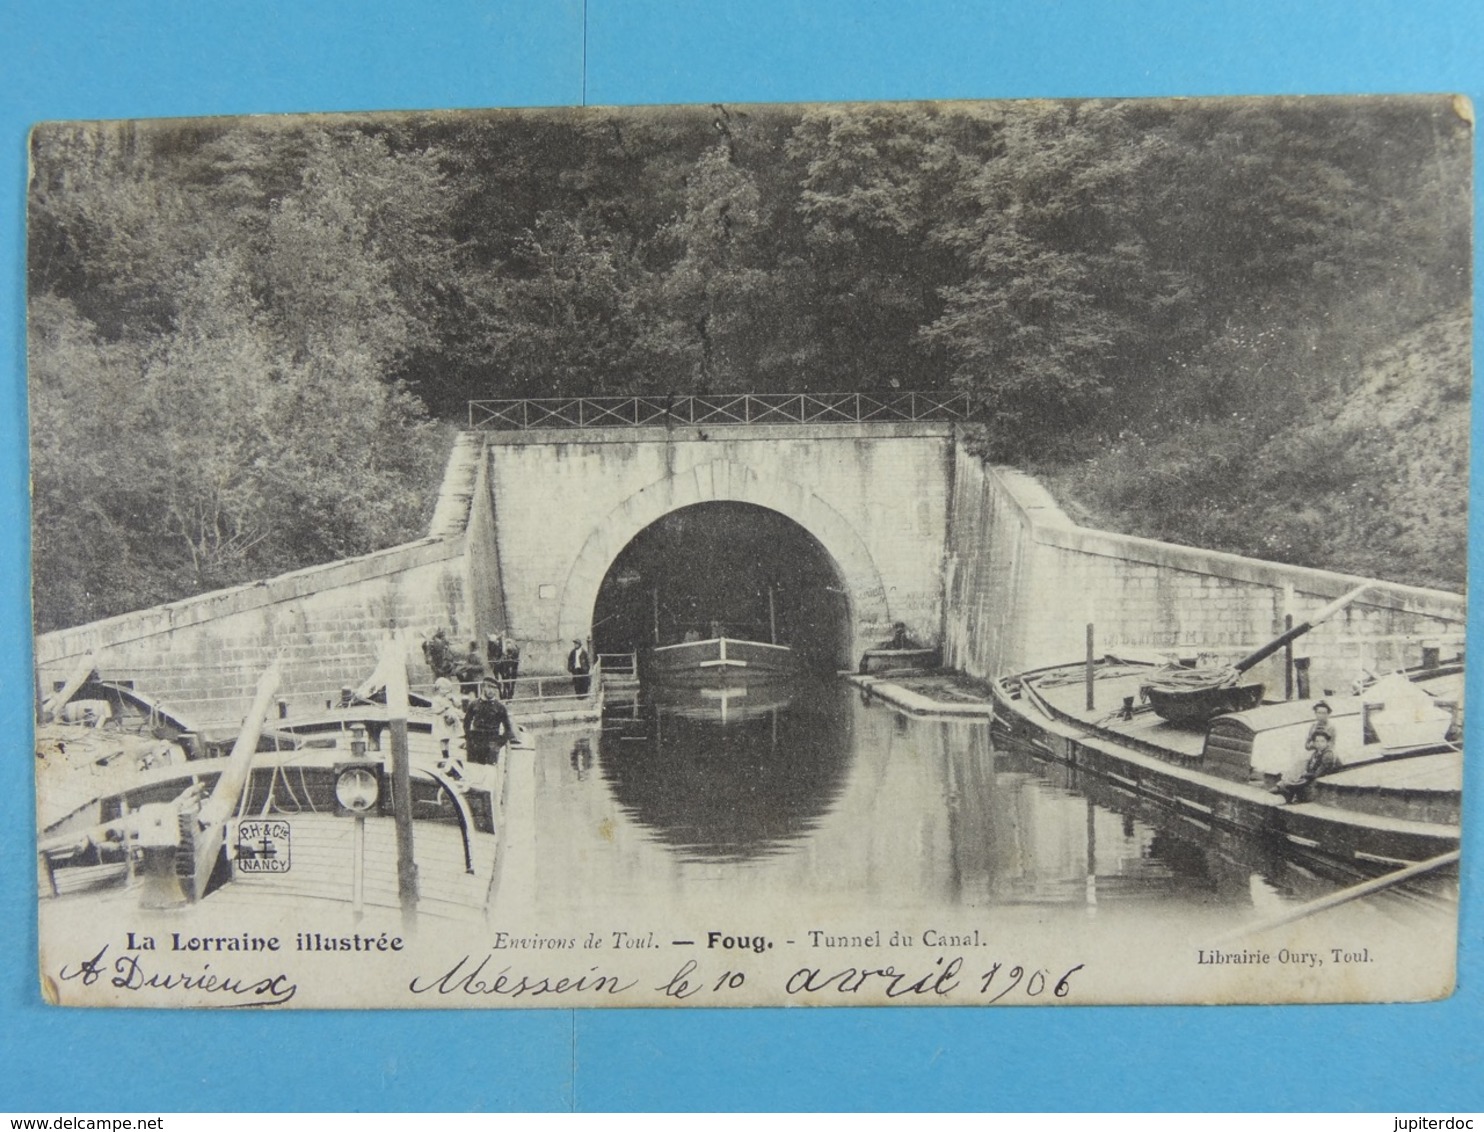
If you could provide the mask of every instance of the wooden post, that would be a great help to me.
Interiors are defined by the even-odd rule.
[[[1290,639],[1285,645],[1285,661],[1284,665],[1285,677],[1285,700],[1292,700],[1294,695],[1294,652],[1293,643]],[[1293,615],[1290,613],[1285,615],[1285,633],[1293,628]]]
[[[1460,850],[1452,850],[1437,856],[1402,867],[1393,872],[1361,882],[1290,909],[1271,919],[1240,929],[1221,939],[1223,944],[1262,933],[1354,900],[1374,894],[1397,884],[1457,863],[1460,859]]]
[[[504,772],[502,828],[495,864],[496,875],[493,907],[500,922],[531,922],[535,917],[539,865],[543,843],[536,819],[535,753],[533,747],[524,743],[510,743],[501,756]]]
[[[96,652],[90,652],[73,667],[63,686],[54,693],[42,699],[41,722],[49,722],[87,680],[96,667]]]
[[[352,850],[352,889],[351,898],[353,921],[359,923],[364,915],[365,818],[364,814],[357,814],[354,819],[354,828]]]
[[[1086,697],[1086,707],[1089,712],[1095,710],[1094,668],[1095,658],[1095,647],[1094,624],[1089,622],[1086,627],[1086,662],[1085,675]]]
[[[1097,906],[1096,827],[1096,808],[1094,803],[1089,797],[1086,808],[1086,862],[1084,899],[1088,916],[1095,915]]]
[[[247,788],[251,769],[263,724],[281,679],[281,662],[275,659],[260,676],[252,704],[216,784],[194,818],[188,840],[177,850],[191,855],[189,876],[177,871],[185,882],[184,896],[193,903],[202,897],[225,839],[226,825],[237,811],[243,790]]]
[[[409,922],[415,914],[418,900],[418,883],[415,859],[408,737],[408,680],[401,635],[397,633],[383,641],[382,666],[385,682],[391,754],[392,796],[397,854],[398,891],[404,916]]]

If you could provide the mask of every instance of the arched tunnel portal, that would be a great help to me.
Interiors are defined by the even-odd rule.
[[[612,509],[588,535],[569,572],[559,608],[562,640],[592,637],[597,652],[638,651],[654,645],[657,610],[661,643],[682,639],[687,631],[709,629],[711,621],[749,623],[748,637],[795,645],[815,668],[850,666],[863,648],[890,634],[888,593],[870,550],[850,522],[809,488],[742,463],[723,459],[685,469],[646,486]],[[774,604],[770,623],[768,607],[770,588]]]
[[[820,542],[794,520],[758,504],[716,500],[672,510],[643,529],[619,552],[600,584],[593,611],[592,637],[598,653],[640,652],[649,647],[720,635],[789,645],[808,669],[829,672],[849,664],[852,641],[850,598],[841,571]]]

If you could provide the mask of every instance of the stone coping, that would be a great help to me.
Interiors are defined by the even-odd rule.
[[[1465,596],[1449,591],[1424,588],[1309,567],[1272,562],[1228,553],[1082,527],[1072,521],[1039,482],[1016,469],[986,465],[984,471],[1001,485],[1019,512],[1023,524],[1038,544],[1100,557],[1107,557],[1256,584],[1279,590],[1291,584],[1298,592],[1334,599],[1364,583],[1389,599],[1383,602],[1366,595],[1356,604],[1404,611],[1463,624],[1466,616]]]
[[[464,553],[463,538],[429,537],[351,558],[338,560],[132,612],[39,635],[35,645],[37,663],[48,664],[97,649],[128,643],[176,629],[247,611],[306,598],[327,591],[414,568],[460,557]]]

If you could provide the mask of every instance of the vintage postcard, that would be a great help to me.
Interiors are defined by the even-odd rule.
[[[1461,813],[1470,362],[1472,106],[1443,96],[634,108],[42,124],[32,133],[28,239],[40,982],[50,1003],[162,1007],[438,1007],[1371,1002],[1446,997],[1454,987]]]

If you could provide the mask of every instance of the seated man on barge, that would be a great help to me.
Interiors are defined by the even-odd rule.
[[[1314,706],[1315,721],[1307,734],[1304,746],[1308,756],[1301,771],[1295,776],[1284,775],[1270,792],[1282,795],[1286,804],[1308,801],[1313,780],[1340,768],[1340,764],[1336,749],[1337,734],[1331,719],[1332,708],[1326,701],[1320,700]]]

